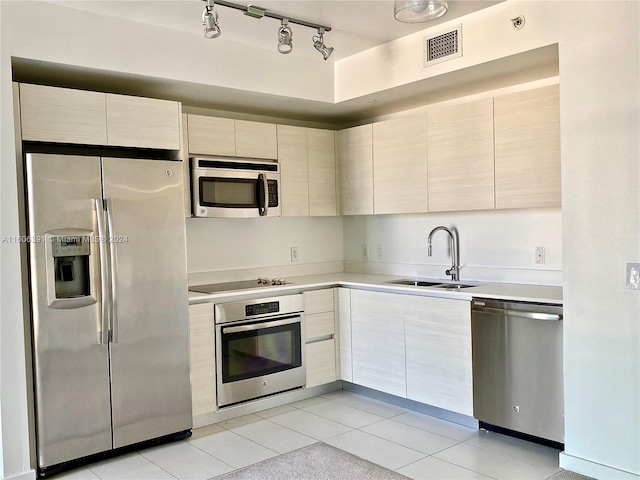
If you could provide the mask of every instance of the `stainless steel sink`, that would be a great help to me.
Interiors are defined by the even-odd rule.
[[[418,280],[406,279],[399,279],[386,282],[384,283],[400,285],[414,286],[429,287],[438,285],[442,282],[435,282]]]
[[[440,281],[418,280],[416,279],[400,279],[384,282],[390,284],[412,286],[426,287],[430,287],[448,290],[459,290],[471,287],[478,286],[478,285],[459,283],[444,283]]]
[[[442,284],[434,285],[434,288],[438,288],[450,290],[458,290],[471,287],[477,286],[478,285],[473,285],[457,283],[449,283],[445,284]]]

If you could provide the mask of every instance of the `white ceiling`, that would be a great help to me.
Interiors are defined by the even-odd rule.
[[[230,0],[243,6],[252,3],[275,13],[331,27],[332,31],[325,35],[325,44],[336,48],[329,60],[334,61],[424,29],[430,26],[462,16],[498,3],[504,0],[449,0],[449,10],[445,16],[426,24],[404,24],[395,20],[393,14],[394,0],[258,0],[254,2],[243,0]],[[118,17],[198,34],[202,33],[201,16],[205,2],[197,0],[47,0],[52,3],[105,15]],[[222,36],[227,40],[264,47],[270,44],[276,49],[276,35],[280,24],[278,20],[270,18],[257,19],[244,15],[241,11],[217,5]],[[292,54],[319,55],[312,47],[311,37],[317,32],[313,29],[291,24],[294,36],[294,49]]]

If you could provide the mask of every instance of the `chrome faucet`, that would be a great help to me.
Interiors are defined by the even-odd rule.
[[[450,229],[444,226],[438,226],[431,230],[428,236],[428,256],[432,256],[432,237],[434,233],[440,230],[446,231],[450,237],[450,249],[452,265],[451,268],[445,271],[445,275],[450,275],[453,281],[459,281],[459,272],[460,268],[459,263],[459,241],[457,229],[454,226]]]

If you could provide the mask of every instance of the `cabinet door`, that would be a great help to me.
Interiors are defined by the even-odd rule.
[[[22,139],[28,141],[57,142],[64,143],[94,145],[107,145],[106,113],[105,94],[103,93],[52,87],[27,84],[20,84],[20,99]]]
[[[340,211],[342,215],[362,215],[373,214],[373,162],[372,125],[364,125],[343,130],[337,133],[337,143],[339,174],[339,191]]]
[[[351,294],[351,326],[353,370],[353,383],[401,397],[406,397],[405,354],[405,339],[403,309],[403,295],[353,290]]]
[[[337,380],[336,369],[335,343],[334,339],[327,339],[327,340],[311,343],[305,345],[306,365],[306,387],[311,387],[332,382]]]
[[[235,120],[235,128],[236,156],[240,157],[269,159],[278,160],[276,124],[271,124],[247,121]]]
[[[375,214],[416,213],[427,212],[427,126],[426,113],[377,123],[373,124],[374,197],[374,210]]]
[[[331,289],[326,289],[303,292],[304,298],[305,315],[307,315],[334,311],[334,290],[330,288]]]
[[[430,212],[490,209],[494,209],[494,151],[493,128],[493,99],[485,99],[477,101],[448,107],[428,112],[428,199]]]
[[[307,135],[306,128],[293,126],[277,125],[278,145],[278,161],[280,165],[281,185],[281,202],[282,216],[309,216],[309,187],[307,159]]]
[[[233,119],[221,118],[188,114],[188,129],[189,153],[193,155],[209,155],[232,156],[236,156],[235,137],[235,123]]]
[[[173,150],[179,150],[181,142],[180,120],[181,112],[181,106],[179,102],[122,95],[106,94],[107,128],[107,135],[108,145],[115,146]]]
[[[406,360],[407,384],[407,398],[448,410],[471,416],[473,415],[470,303],[466,301],[413,296],[405,296]]]
[[[337,335],[337,365],[340,379],[349,382],[353,382],[352,355],[351,312],[351,290],[348,288],[335,288],[335,299],[336,309],[335,314],[338,325],[336,329]]]
[[[335,131],[328,130],[307,128],[307,150],[309,194],[309,215],[314,216],[337,216],[336,180],[335,143]]]
[[[189,305],[190,325],[191,373],[192,395],[192,408],[194,417],[215,411],[216,407],[215,362],[214,343],[214,316],[213,303]]]
[[[561,202],[559,99],[559,85],[554,85],[543,88],[496,97],[495,102],[495,156],[496,208],[517,208],[559,206]]]

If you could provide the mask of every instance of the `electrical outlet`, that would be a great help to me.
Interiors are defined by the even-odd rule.
[[[640,263],[627,263],[626,274],[626,280],[627,288],[630,289],[640,290]]]
[[[369,259],[369,246],[367,245],[363,245],[362,248],[362,254],[364,259]]]
[[[376,258],[381,259],[383,258],[383,246],[381,245],[376,245]]]
[[[299,254],[298,247],[291,247],[291,262],[298,262],[299,258]]]
[[[536,247],[535,250],[535,263],[538,264],[545,264],[545,248],[543,247]]]

